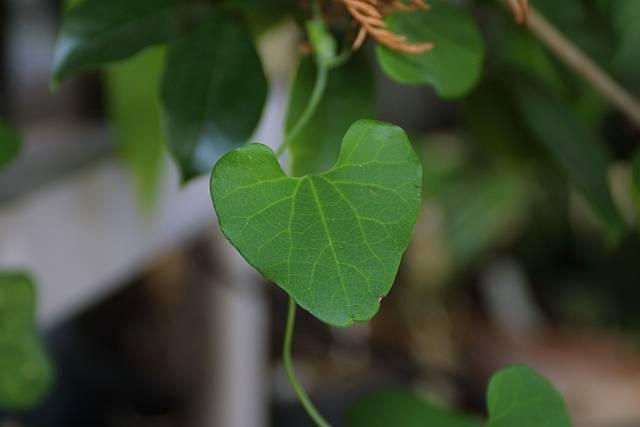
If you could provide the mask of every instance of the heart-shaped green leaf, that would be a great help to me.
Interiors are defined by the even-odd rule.
[[[177,41],[171,46],[162,86],[162,99],[170,149],[182,171],[184,181],[204,173],[209,173],[218,158],[225,152],[247,142],[258,124],[266,98],[268,87],[261,62],[248,30],[234,16],[218,13],[207,20],[196,30]]]
[[[516,366],[501,371],[494,376],[489,384],[488,397],[489,421],[487,427],[571,427],[571,422],[563,398],[553,386],[547,380],[525,366]]]
[[[393,79],[405,84],[424,84],[433,85],[440,96],[447,98],[461,97],[470,91],[477,83],[481,74],[484,55],[484,44],[481,36],[473,21],[460,8],[443,1],[430,2],[430,10],[417,10],[411,13],[397,12],[390,15],[387,19],[388,27],[395,33],[406,36],[412,42],[433,42],[435,46],[433,50],[420,54],[410,54],[394,51],[380,44],[377,49],[378,59],[384,71]]]
[[[189,30],[193,23],[206,15],[210,8],[205,2],[172,0],[85,0],[68,10],[65,14],[54,54],[53,83],[58,84],[71,73],[126,58],[147,47],[167,42]]]
[[[21,142],[19,134],[15,129],[0,122],[0,169],[11,162],[18,156],[21,146]]]
[[[350,409],[347,423],[347,427],[388,427],[392,426],[405,427],[479,427],[483,426],[482,420],[470,417],[445,408],[438,407],[409,392],[403,391],[390,390],[376,393],[360,400]]]
[[[211,183],[212,198],[223,233],[251,265],[290,294],[298,304],[323,321],[336,326],[348,326],[354,321],[366,321],[373,317],[379,308],[380,301],[391,289],[403,253],[407,246],[420,209],[422,169],[418,159],[404,131],[398,127],[374,121],[362,120],[353,124],[344,137],[339,158],[334,167],[323,173],[299,178],[286,176],[271,149],[263,145],[252,144],[224,155],[214,167]]]
[[[27,408],[37,403],[48,389],[52,379],[50,364],[43,350],[37,335],[34,321],[35,307],[35,290],[33,282],[28,276],[20,273],[0,273],[0,373],[0,406],[10,409],[20,409]]]

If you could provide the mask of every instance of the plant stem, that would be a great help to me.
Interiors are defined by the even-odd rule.
[[[327,86],[329,68],[319,64],[317,67],[317,74],[315,83],[311,97],[302,114],[295,124],[287,134],[284,141],[278,148],[275,156],[280,157],[291,143],[305,127],[316,111],[321,101]]]
[[[607,99],[618,109],[627,116],[630,121],[640,130],[640,102],[636,99],[609,75],[596,63],[583,52],[557,29],[539,12],[533,7],[529,5],[528,29],[559,58],[591,84],[599,93]],[[503,4],[509,5],[508,0],[502,0]]]
[[[299,400],[309,415],[318,427],[331,427],[329,423],[322,417],[311,401],[309,397],[297,379],[293,365],[292,358],[292,347],[293,333],[295,325],[296,309],[296,304],[293,298],[289,296],[289,301],[288,312],[283,350],[283,359],[285,368],[290,382]]]

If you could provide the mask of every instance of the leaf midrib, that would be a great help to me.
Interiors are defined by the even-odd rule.
[[[318,208],[318,212],[320,216],[324,229],[327,239],[329,247],[332,253],[338,274],[341,283],[347,306],[347,307],[351,307],[351,305],[346,287],[346,284],[343,276],[341,267],[337,255],[331,234],[330,234],[326,220],[326,216],[323,209],[318,196],[314,181],[312,177],[306,177],[302,179],[309,179],[310,185],[314,199]]]

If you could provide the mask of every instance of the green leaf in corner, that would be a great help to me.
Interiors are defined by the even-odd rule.
[[[368,120],[362,120],[353,124],[344,137],[338,162],[325,173],[298,178],[286,176],[271,149],[263,145],[251,144],[227,154],[219,160],[213,171],[211,182],[212,197],[222,231],[247,261],[268,279],[276,283],[292,296],[298,304],[323,321],[336,326],[348,326],[354,321],[370,320],[379,309],[380,301],[391,289],[403,254],[416,223],[421,203],[422,168],[405,132],[396,126]]]
[[[374,113],[375,96],[374,79],[371,67],[365,56],[357,54],[343,66],[334,69],[330,72],[328,83],[324,96],[312,118],[298,135],[291,141],[290,148],[292,155],[291,169],[294,176],[321,172],[332,166],[337,159],[340,148],[340,140],[352,123],[358,120],[371,117]],[[306,106],[313,90],[317,68],[311,58],[306,58],[300,62],[291,91],[286,122],[287,131],[295,125]]]
[[[0,276],[0,373],[0,407],[13,410],[29,408],[43,398],[52,381],[52,371],[37,334],[34,320],[35,310],[35,289],[33,281],[26,274],[2,272]]]
[[[144,52],[128,61],[116,65],[110,69],[107,75],[110,114],[115,129],[117,145],[120,156],[135,176],[139,198],[143,208],[151,208],[156,199],[159,181],[161,177],[164,156],[164,135],[162,129],[158,88],[165,55],[163,48],[157,48]]]
[[[613,241],[619,240],[625,232],[626,226],[613,201],[608,178],[609,156],[603,144],[576,120],[570,112],[542,90],[537,90],[531,87],[524,87],[518,90],[518,103],[525,121],[538,141],[542,144],[557,162],[568,174],[577,188],[589,203],[599,219],[606,227],[609,235]]]
[[[0,121],[0,169],[12,162],[19,154],[21,147],[21,141],[20,136],[16,130]]]
[[[393,51],[381,45],[377,49],[378,59],[384,71],[393,79],[401,83],[433,85],[440,96],[447,98],[456,98],[466,95],[477,83],[481,74],[484,56],[484,45],[481,35],[471,18],[458,7],[450,5],[443,1],[433,1],[430,10],[418,10],[411,13],[397,12],[390,15],[387,20],[390,29],[395,33],[407,36],[410,42],[431,42],[435,44],[433,50],[420,54],[410,54]]]
[[[483,427],[483,422],[479,419],[472,418],[447,409],[436,406],[427,401],[420,398],[412,393],[403,391],[390,390],[373,394],[358,401],[348,412],[347,427],[387,427],[391,426],[414,427],[424,427],[428,426],[439,427]]]
[[[167,64],[162,84],[162,100],[170,149],[180,168],[185,181],[204,173],[209,173],[218,158],[227,151],[247,142],[257,127],[266,99],[268,86],[261,62],[248,30],[232,16],[217,13],[188,36],[178,40],[170,47]]]
[[[127,58],[148,47],[164,43],[176,38],[191,28],[194,22],[201,19],[210,10],[210,6],[203,2],[188,2],[177,0],[85,0],[66,11],[55,48],[52,85],[59,85],[69,74]]]
[[[571,421],[564,400],[557,390],[547,380],[525,366],[516,366],[504,370],[496,374],[491,380],[488,390],[488,399],[489,421],[487,427],[538,427],[542,426],[549,427],[571,427]]]

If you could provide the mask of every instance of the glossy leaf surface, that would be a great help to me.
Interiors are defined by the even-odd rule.
[[[177,41],[171,46],[162,85],[162,98],[165,120],[171,151],[182,171],[183,179],[187,180],[203,173],[209,173],[218,158],[225,152],[247,142],[257,127],[267,95],[267,84],[262,65],[248,31],[243,24],[230,15],[216,14],[188,36]]]
[[[65,13],[54,54],[53,83],[58,84],[71,73],[99,66],[126,58],[148,47],[164,43],[178,37],[187,31],[211,9],[205,2],[171,0],[85,0],[71,8]]]
[[[446,98],[456,98],[465,95],[476,85],[481,74],[484,56],[484,44],[480,34],[471,18],[460,8],[441,1],[430,2],[430,10],[418,10],[410,13],[398,12],[388,15],[387,22],[390,29],[397,34],[404,35],[412,42],[434,42],[433,50],[420,54],[410,54],[393,51],[381,45],[377,49],[378,59],[384,71],[393,79],[405,84],[424,84],[434,86],[439,95]]]
[[[290,294],[298,304],[323,321],[336,326],[348,326],[354,321],[367,321],[379,310],[379,300],[389,292],[418,216],[421,198],[421,165],[404,131],[398,127],[374,121],[363,120],[355,123],[344,137],[339,158],[334,167],[321,174],[298,178],[286,176],[270,148],[256,144],[245,146],[222,157],[213,170],[211,185],[213,201],[223,233],[251,265]]]

